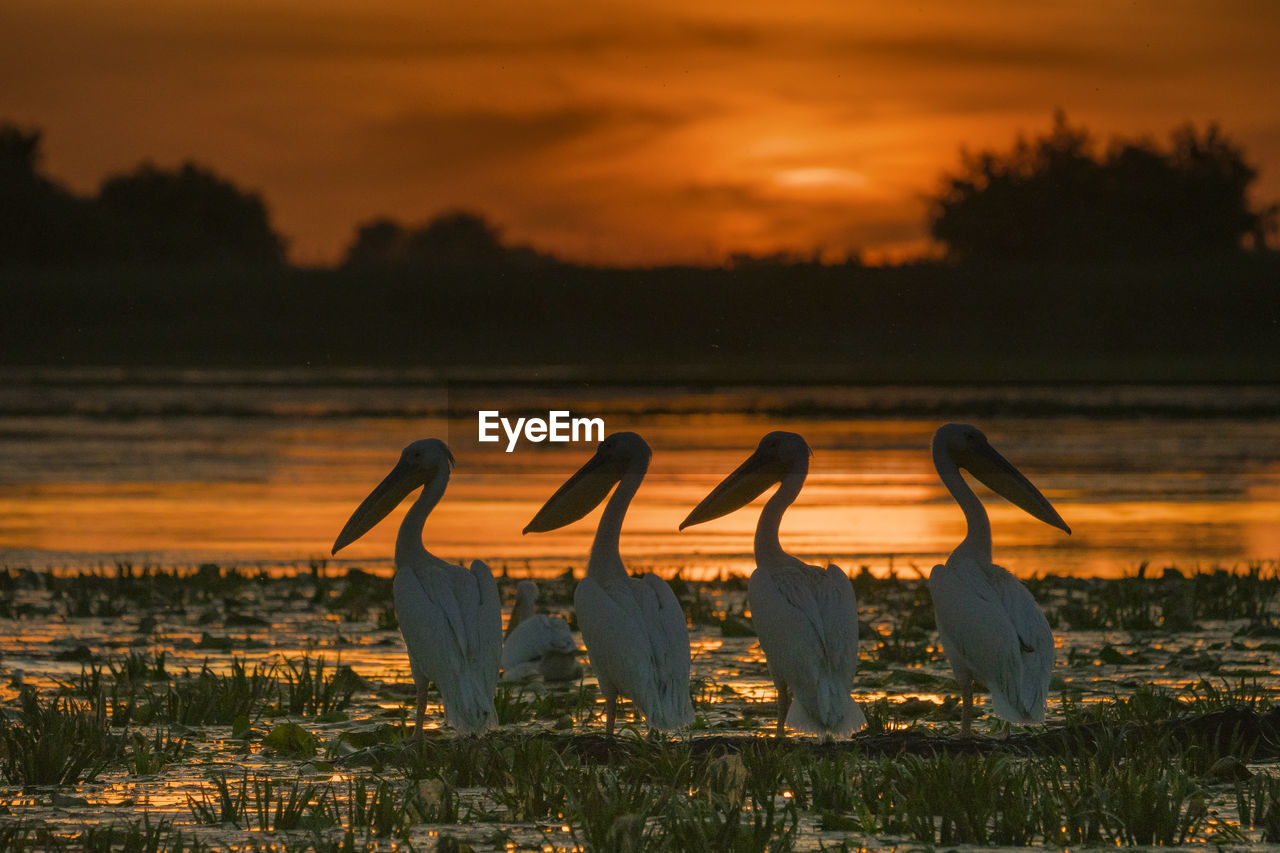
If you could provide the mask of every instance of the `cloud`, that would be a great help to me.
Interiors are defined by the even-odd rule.
[[[666,111],[620,104],[568,104],[540,110],[514,111],[458,110],[405,112],[388,119],[367,124],[360,129],[371,156],[387,158],[394,164],[409,162],[422,166],[428,160],[447,161],[451,168],[502,167],[526,164],[557,150],[575,146],[591,147],[606,137],[614,154],[624,145],[635,145],[682,125],[688,117],[678,111]]]

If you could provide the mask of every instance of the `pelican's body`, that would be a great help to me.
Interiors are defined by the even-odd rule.
[[[586,576],[576,587],[574,601],[577,620],[588,655],[606,703],[606,732],[612,734],[619,695],[631,699],[652,729],[663,731],[691,724],[694,716],[689,694],[690,646],[684,613],[669,585],[657,575],[629,576],[619,553],[619,534],[628,507],[646,473],[651,454],[648,445],[635,433],[616,433],[603,440],[595,456],[548,500],[523,532],[554,530],[581,518],[613,491],[599,522],[588,561]]]
[[[962,733],[967,736],[971,729],[973,682],[987,686],[996,715],[1008,721],[1023,724],[1043,721],[1054,655],[1054,641],[1048,622],[1029,591],[1009,571],[993,563],[990,523],[982,503],[960,474],[961,467],[1033,516],[1070,534],[1069,528],[1038,490],[990,446],[983,434],[971,425],[947,424],[934,435],[932,449],[935,466],[943,483],[965,512],[967,536],[942,565],[935,566],[929,580],[940,641],[960,687],[963,702]]]
[[[517,680],[536,674],[551,682],[576,679],[582,673],[577,658],[577,645],[568,624],[561,617],[536,613],[537,587],[532,580],[522,580],[517,586],[516,600],[508,625],[500,662],[503,680]]]
[[[424,487],[400,525],[396,543],[393,588],[395,611],[406,644],[417,695],[417,713],[414,736],[420,736],[425,714],[428,684],[435,683],[441,695],[447,723],[461,734],[475,734],[497,725],[494,697],[501,646],[501,615],[496,584],[487,565],[475,560],[469,570],[436,557],[428,552],[421,541],[424,522],[445,491],[454,459],[442,441],[427,438],[406,446],[396,467],[354,512],[333,546],[334,554],[372,528],[418,486]]]
[[[799,494],[808,470],[810,450],[801,435],[776,431],[765,436],[754,454],[724,481],[690,513],[680,528],[719,517],[742,507],[776,483],[780,486],[761,512],[755,535],[754,550],[757,567],[749,579],[748,596],[754,625],[778,694],[777,735],[784,736],[786,726],[827,738],[847,736],[865,725],[865,715],[850,694],[858,663],[858,632],[856,598],[848,577],[837,566],[815,567],[783,551],[778,540],[782,515]]]

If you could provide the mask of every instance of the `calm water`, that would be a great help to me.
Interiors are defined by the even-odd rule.
[[[933,472],[928,450],[931,433],[945,419],[974,422],[1054,502],[1075,533],[1068,538],[984,491],[993,518],[997,560],[1019,574],[1120,575],[1144,563],[1204,567],[1280,559],[1280,389],[1272,386],[868,387],[701,387],[586,384],[547,370],[515,378],[475,376],[449,381],[427,372],[134,372],[9,370],[0,377],[0,566],[79,566],[119,560],[170,565],[212,561],[285,567],[324,557],[350,512],[390,468],[408,440],[433,435],[447,439],[459,462],[447,495],[426,526],[427,547],[447,558],[483,558],[514,573],[551,573],[584,563],[596,515],[554,534],[519,535],[540,504],[593,452],[594,445],[520,444],[513,453],[477,441],[477,409],[527,416],[558,408],[605,419],[607,430],[637,430],[655,449],[650,472],[628,516],[623,548],[633,564],[708,576],[750,569],[751,534],[758,506],[678,534],[678,521],[773,428],[805,434],[815,453],[807,486],[783,523],[784,546],[815,561],[928,572],[963,536],[963,519]],[[396,526],[390,519],[342,553],[343,560],[374,568],[389,566]]]

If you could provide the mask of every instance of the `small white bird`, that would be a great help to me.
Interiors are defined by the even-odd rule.
[[[515,603],[508,624],[501,657],[502,679],[507,680],[520,680],[536,673],[548,681],[565,681],[579,678],[582,670],[577,658],[577,645],[568,624],[561,617],[536,613],[538,587],[534,581],[526,579],[517,584]]]
[[[494,701],[502,639],[499,595],[491,571],[482,561],[474,560],[469,570],[433,556],[422,545],[424,521],[445,492],[454,460],[446,445],[438,439],[422,439],[406,446],[397,465],[357,508],[333,544],[333,554],[369,531],[418,486],[424,489],[405,515],[397,535],[393,587],[395,610],[406,645],[417,693],[417,716],[413,737],[421,736],[429,683],[435,683],[441,694],[447,723],[461,734],[476,734],[497,725]]]
[[[858,663],[858,628],[855,592],[846,574],[834,564],[821,569],[784,552],[779,542],[779,527],[784,512],[798,496],[808,471],[811,449],[799,434],[777,431],[764,436],[754,453],[712,491],[680,525],[680,529],[726,515],[746,505],[775,484],[781,485],[764,506],[756,528],[754,550],[757,567],[749,579],[748,596],[753,622],[778,694],[777,737],[785,735],[785,726],[829,738],[844,737],[866,725],[864,713],[850,695]]]
[[[618,696],[630,698],[653,730],[665,731],[690,724],[694,717],[689,691],[690,645],[684,612],[669,585],[656,575],[629,576],[619,553],[619,536],[627,509],[645,475],[651,456],[650,448],[637,433],[618,432],[607,437],[590,460],[552,495],[522,532],[543,532],[557,529],[582,518],[614,491],[601,516],[588,560],[586,577],[577,585],[574,598],[576,616],[588,656],[606,703],[606,733],[612,734]]]
[[[937,429],[932,442],[933,461],[942,481],[963,511],[967,522],[967,536],[942,565],[934,566],[929,580],[940,642],[947,654],[962,694],[962,735],[971,734],[972,686],[975,681],[988,687],[996,715],[1006,720],[1022,724],[1043,721],[1054,655],[1054,641],[1048,622],[1029,591],[1009,571],[993,563],[991,529],[985,507],[961,475],[961,468],[1034,517],[1070,534],[1070,528],[1035,486],[991,446],[983,433],[971,425],[947,424]]]

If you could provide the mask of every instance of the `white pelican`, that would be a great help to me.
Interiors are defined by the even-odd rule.
[[[591,460],[558,489],[524,529],[523,533],[553,531],[585,516],[617,486],[602,513],[589,557],[586,576],[576,587],[574,601],[580,631],[606,703],[606,733],[612,734],[619,695],[633,701],[652,730],[667,730],[690,724],[694,716],[689,693],[690,645],[684,612],[668,584],[654,573],[630,578],[619,553],[619,537],[625,513],[647,470],[652,451],[636,433],[620,432],[606,437]]]
[[[808,471],[811,450],[799,434],[777,431],[764,436],[754,453],[712,491],[680,525],[680,529],[723,516],[746,505],[776,483],[781,485],[764,506],[756,528],[754,550],[757,567],[749,578],[748,597],[754,625],[778,694],[777,736],[784,736],[786,726],[827,737],[845,737],[866,724],[865,716],[850,694],[858,663],[858,629],[855,593],[847,576],[834,564],[823,569],[807,564],[784,551],[779,542],[779,527],[784,512],[798,496]]]
[[[577,658],[577,646],[568,624],[561,617],[535,613],[538,589],[534,581],[526,579],[518,582],[515,603],[508,624],[500,661],[503,680],[517,680],[536,673],[549,681],[563,681],[577,678],[582,673]]]
[[[400,629],[406,643],[417,694],[417,714],[414,737],[420,736],[424,719],[428,684],[434,681],[441,694],[447,723],[461,734],[474,734],[496,726],[494,699],[501,646],[501,615],[497,588],[488,566],[476,559],[469,570],[433,556],[423,547],[422,536],[424,522],[446,489],[454,459],[443,441],[425,438],[407,445],[397,465],[357,508],[333,544],[333,554],[360,537],[392,511],[412,491],[422,485],[422,492],[407,512],[399,528],[395,549],[394,602]]]
[[[1070,529],[1046,498],[1010,463],[991,447],[984,434],[973,426],[948,423],[937,430],[932,441],[933,462],[942,481],[963,510],[967,524],[967,536],[942,565],[934,566],[929,580],[940,641],[949,659],[962,694],[962,735],[970,735],[972,711],[972,684],[976,681],[988,687],[996,715],[1014,723],[1042,722],[1054,655],[1054,642],[1047,620],[1027,588],[1008,571],[992,562],[991,525],[981,501],[959,473],[961,468],[1034,517],[1070,534]]]

